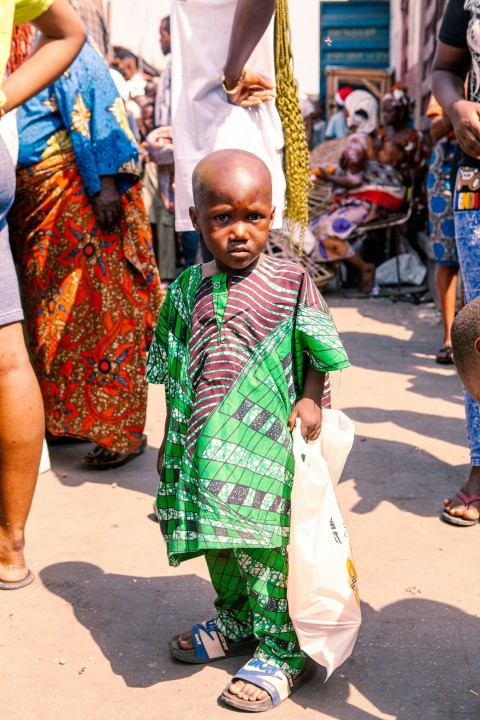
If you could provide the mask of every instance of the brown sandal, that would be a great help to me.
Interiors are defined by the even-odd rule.
[[[454,364],[453,355],[453,351],[451,346],[446,345],[442,346],[436,355],[435,359],[436,363],[441,364]]]
[[[82,461],[82,466],[91,470],[105,470],[117,468],[126,464],[145,451],[147,444],[147,436],[143,435],[139,447],[131,453],[122,453],[108,450],[108,449],[99,445],[85,455]]]

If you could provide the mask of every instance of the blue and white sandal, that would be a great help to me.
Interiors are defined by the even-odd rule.
[[[171,639],[169,643],[169,650],[174,658],[187,663],[204,664],[227,658],[254,654],[259,641],[253,637],[243,641],[237,642],[230,641],[219,629],[214,619],[194,625],[192,629],[192,637],[194,648],[187,650],[181,648],[178,643],[180,635]]]
[[[272,665],[253,658],[237,672],[229,685],[224,689],[219,699],[225,703],[237,709],[249,712],[261,712],[269,710],[277,706],[312,678],[316,672],[316,665],[314,661],[308,658],[304,668],[293,680],[285,673]],[[238,679],[256,686],[267,692],[270,696],[262,700],[253,701],[240,699],[229,691],[231,686]]]

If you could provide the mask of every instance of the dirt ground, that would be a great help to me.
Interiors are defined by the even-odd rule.
[[[313,681],[274,711],[275,720],[473,720],[480,716],[479,639],[480,584],[477,577],[480,527],[456,528],[439,521],[440,502],[460,488],[468,472],[462,390],[453,368],[436,365],[433,359],[442,339],[439,318],[433,307],[383,299],[350,299],[333,294],[326,295],[353,366],[333,379],[334,405],[344,410],[356,424],[356,440],[337,492],[352,542],[359,579],[364,621],[352,656],[324,685],[322,668]],[[116,472],[92,473],[81,469],[80,460],[89,445],[73,445],[50,449],[51,470],[40,475],[27,533],[27,560],[37,579],[29,588],[0,594],[1,717],[7,720],[132,720],[226,720],[234,712],[217,704],[218,695],[242,661],[229,660],[212,666],[187,666],[170,660],[166,640],[211,615],[213,595],[202,558],[170,569],[157,525],[152,519],[152,503],[157,481],[154,468],[163,425],[164,403],[161,388],[151,388],[148,417],[149,447],[143,456]]]

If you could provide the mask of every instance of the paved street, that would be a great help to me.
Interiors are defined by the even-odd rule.
[[[435,365],[433,358],[442,341],[439,319],[432,307],[382,299],[348,299],[333,293],[326,296],[354,367],[333,378],[334,404],[354,419],[357,437],[338,490],[355,557],[363,606],[363,623],[353,656],[324,684],[321,668],[313,681],[274,712],[275,720],[474,720],[480,713],[479,636],[480,583],[478,579],[480,527],[454,528],[439,521],[440,501],[460,488],[468,469],[461,386],[452,368]],[[80,460],[88,445],[61,446],[51,450],[52,470],[41,475],[28,527],[27,558],[38,579],[26,589],[0,593],[0,657],[2,697],[1,718],[13,720],[229,720],[233,712],[216,704],[218,695],[240,663],[234,660],[211,666],[186,666],[172,662],[167,651],[167,638],[210,616],[212,594],[203,560],[191,561],[176,569],[169,568],[157,524],[152,521],[152,502],[156,487],[155,462],[162,431],[164,410],[162,390],[155,387],[150,394],[148,422],[149,446],[145,454],[118,472],[90,473],[81,469]]]

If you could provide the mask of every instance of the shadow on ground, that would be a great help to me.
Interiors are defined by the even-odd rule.
[[[400,510],[408,512],[420,517],[437,517],[443,508],[443,499],[454,495],[464,483],[468,475],[469,465],[453,466],[441,461],[427,451],[409,444],[388,439],[384,440],[356,435],[353,448],[347,461],[343,475],[344,479],[353,478],[359,500],[350,510],[355,513],[362,514],[372,513],[381,502],[389,502]]]
[[[378,716],[355,708],[349,701],[351,684],[380,711],[400,720],[473,720],[478,717],[480,688],[476,666],[480,620],[451,606],[427,600],[414,598],[393,603],[376,612],[369,604],[363,604],[363,624],[354,655],[323,685],[324,670],[320,671],[312,682],[291,699],[302,708],[319,711],[336,720],[372,720]],[[105,573],[96,565],[80,562],[66,562],[47,567],[39,573],[47,589],[72,604],[77,620],[86,627],[116,674],[122,676],[128,687],[148,687],[162,681],[186,679],[203,667],[171,661],[167,649],[167,639],[212,614],[212,592],[210,584],[196,575],[144,578]],[[238,669],[239,661],[231,659],[221,665],[232,674]]]
[[[462,445],[466,445],[465,419],[419,412],[408,410],[392,410],[376,408],[358,407],[352,407],[342,409],[353,422],[359,422],[367,424],[383,423],[387,422],[429,438],[433,438],[450,443],[460,442]]]
[[[158,447],[148,446],[144,452],[127,464],[116,469],[102,470],[91,470],[82,467],[82,457],[94,446],[90,444],[74,444],[69,445],[49,447],[50,462],[52,470],[61,484],[67,487],[78,487],[86,483],[91,483],[95,485],[110,485],[114,482],[120,487],[153,496],[156,492],[158,484],[158,475],[156,469]]]
[[[370,370],[410,375],[408,391],[432,399],[438,398],[463,403],[463,392],[461,384],[452,366],[444,366],[436,364],[430,355],[432,344],[428,337],[418,337],[414,336],[408,340],[397,338],[391,336],[364,332],[358,333],[350,332],[341,332],[341,340],[349,354],[349,348],[356,347],[358,352],[350,353],[350,358],[352,365]],[[438,377],[439,372],[444,374],[440,382]]]

